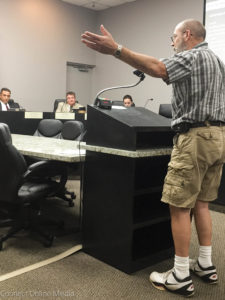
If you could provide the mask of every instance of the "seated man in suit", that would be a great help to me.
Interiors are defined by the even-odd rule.
[[[123,98],[123,103],[125,107],[134,107],[135,105],[131,96],[129,95],[125,95]]]
[[[73,109],[78,109],[84,106],[76,102],[76,97],[75,93],[70,91],[71,92],[67,92],[66,97],[66,102],[60,102],[57,107],[56,112],[64,112],[62,113],[69,112],[73,112]]]
[[[11,90],[7,88],[2,88],[0,92],[0,111],[8,111],[9,109],[16,108],[20,108],[19,104],[14,102],[11,98],[10,100],[11,92]]]

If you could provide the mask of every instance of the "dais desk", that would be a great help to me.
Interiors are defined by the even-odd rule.
[[[62,121],[63,122],[70,120],[77,120],[83,122],[83,123],[85,127],[86,119],[86,114],[80,113],[65,113],[43,112],[36,112],[16,111],[0,111],[0,122],[5,123],[9,126],[10,130],[11,133],[18,134],[29,135],[33,135],[37,128],[39,123],[42,119],[58,119]]]

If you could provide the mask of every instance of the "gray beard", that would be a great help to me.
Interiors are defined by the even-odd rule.
[[[177,53],[183,52],[183,51],[187,50],[187,45],[186,47],[185,43],[182,43],[179,48],[174,48],[174,51]]]

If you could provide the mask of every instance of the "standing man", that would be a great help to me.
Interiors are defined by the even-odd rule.
[[[59,102],[58,106],[56,110],[56,112],[62,112],[64,113],[69,112],[73,112],[73,109],[79,109],[79,108],[84,106],[76,102],[76,96],[74,92],[71,91],[66,93],[66,102]]]
[[[164,273],[153,272],[150,276],[150,280],[157,289],[165,289],[186,296],[191,296],[195,293],[193,283],[189,272],[189,268],[206,283],[214,284],[218,281],[216,269],[212,264],[211,255],[212,226],[208,203],[216,199],[220,182],[223,164],[225,160],[225,65],[209,48],[205,41],[206,32],[204,26],[198,21],[190,19],[183,21],[176,26],[172,38],[172,46],[176,53],[172,58],[159,60],[153,57],[134,52],[115,42],[111,34],[101,25],[101,36],[87,31],[82,36],[82,42],[92,49],[104,54],[109,54],[153,77],[161,78],[168,84],[172,84],[173,89],[172,104],[172,127],[177,133],[174,139],[174,144],[163,190],[162,201],[169,204],[171,217],[171,224],[175,250],[174,268]],[[199,242],[199,255],[197,260],[189,260],[189,251],[191,232],[190,210],[193,210]]]

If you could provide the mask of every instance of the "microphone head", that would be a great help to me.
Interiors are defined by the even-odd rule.
[[[134,72],[133,70],[133,74],[139,77],[140,77],[141,81],[144,80],[145,76],[144,73],[139,70],[135,70]]]
[[[139,77],[141,76],[142,72],[138,70],[134,70],[136,71],[133,71],[133,74]]]

